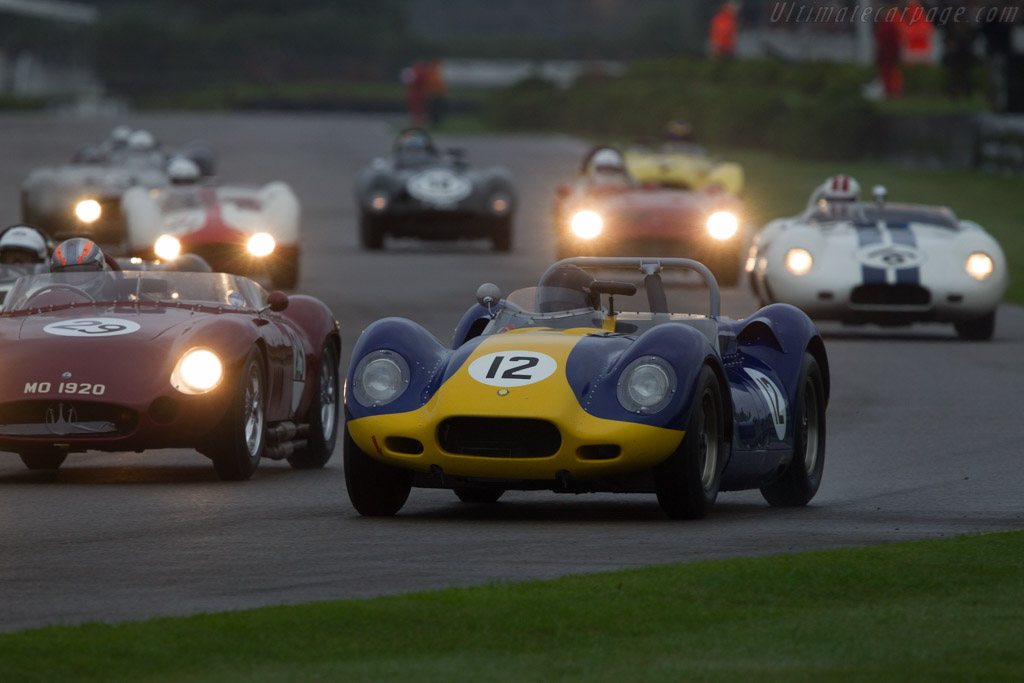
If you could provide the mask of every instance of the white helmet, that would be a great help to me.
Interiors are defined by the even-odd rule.
[[[613,149],[606,148],[597,151],[593,156],[590,161],[591,166],[596,170],[603,171],[616,171],[625,172],[626,168],[624,159],[620,153]]]
[[[0,238],[0,262],[10,263],[9,255],[16,252],[27,253],[37,262],[44,262],[48,254],[46,242],[43,236],[36,230],[27,226],[15,226],[5,230]]]
[[[115,147],[123,147],[127,145],[129,139],[132,134],[132,130],[128,125],[117,125],[111,132],[110,139]]]
[[[134,151],[150,151],[156,147],[156,139],[151,133],[145,130],[136,130],[130,134],[127,140],[127,144],[128,148]]]
[[[176,156],[167,164],[167,174],[173,184],[178,185],[184,185],[196,183],[201,178],[201,172],[199,166],[191,159],[181,156]]]

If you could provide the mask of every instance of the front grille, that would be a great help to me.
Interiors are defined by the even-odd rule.
[[[561,446],[561,435],[554,425],[544,420],[513,418],[490,418],[459,417],[443,420],[438,429],[438,441],[441,449],[451,454],[499,458],[541,458],[553,456]]]
[[[931,298],[930,291],[918,285],[904,284],[866,284],[856,287],[851,294],[851,303],[857,305],[902,306],[924,306],[930,304]]]
[[[13,402],[0,405],[0,436],[38,436],[61,437],[116,436],[132,433],[138,424],[138,418],[135,412],[120,406],[110,404],[64,400],[44,400],[40,401]]]

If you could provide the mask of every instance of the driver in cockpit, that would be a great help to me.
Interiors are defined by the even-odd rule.
[[[595,279],[588,273],[576,265],[565,265],[557,268],[540,282],[536,292],[535,301],[537,313],[551,313],[585,308],[600,309],[601,304],[600,295],[591,291],[591,286]]]
[[[100,247],[88,238],[71,238],[58,245],[51,256],[49,262],[50,272],[54,274],[80,274],[65,278],[57,278],[58,281],[83,292],[93,299],[109,301],[119,299],[119,293],[115,282],[109,275],[110,268]]]

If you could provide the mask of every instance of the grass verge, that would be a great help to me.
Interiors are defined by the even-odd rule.
[[[4,681],[43,680],[342,680],[493,681],[786,680],[1021,680],[1024,676],[1024,611],[1024,531],[753,559],[739,559],[643,569],[546,581],[437,591],[359,601],[329,602],[127,624],[57,627],[0,635]]]

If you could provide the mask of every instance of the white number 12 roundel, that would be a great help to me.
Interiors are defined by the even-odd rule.
[[[527,351],[512,350],[491,353],[477,359],[469,365],[468,372],[473,379],[487,385],[499,387],[516,387],[531,384],[545,379],[553,374],[557,368],[557,362],[552,358],[542,353]]]

